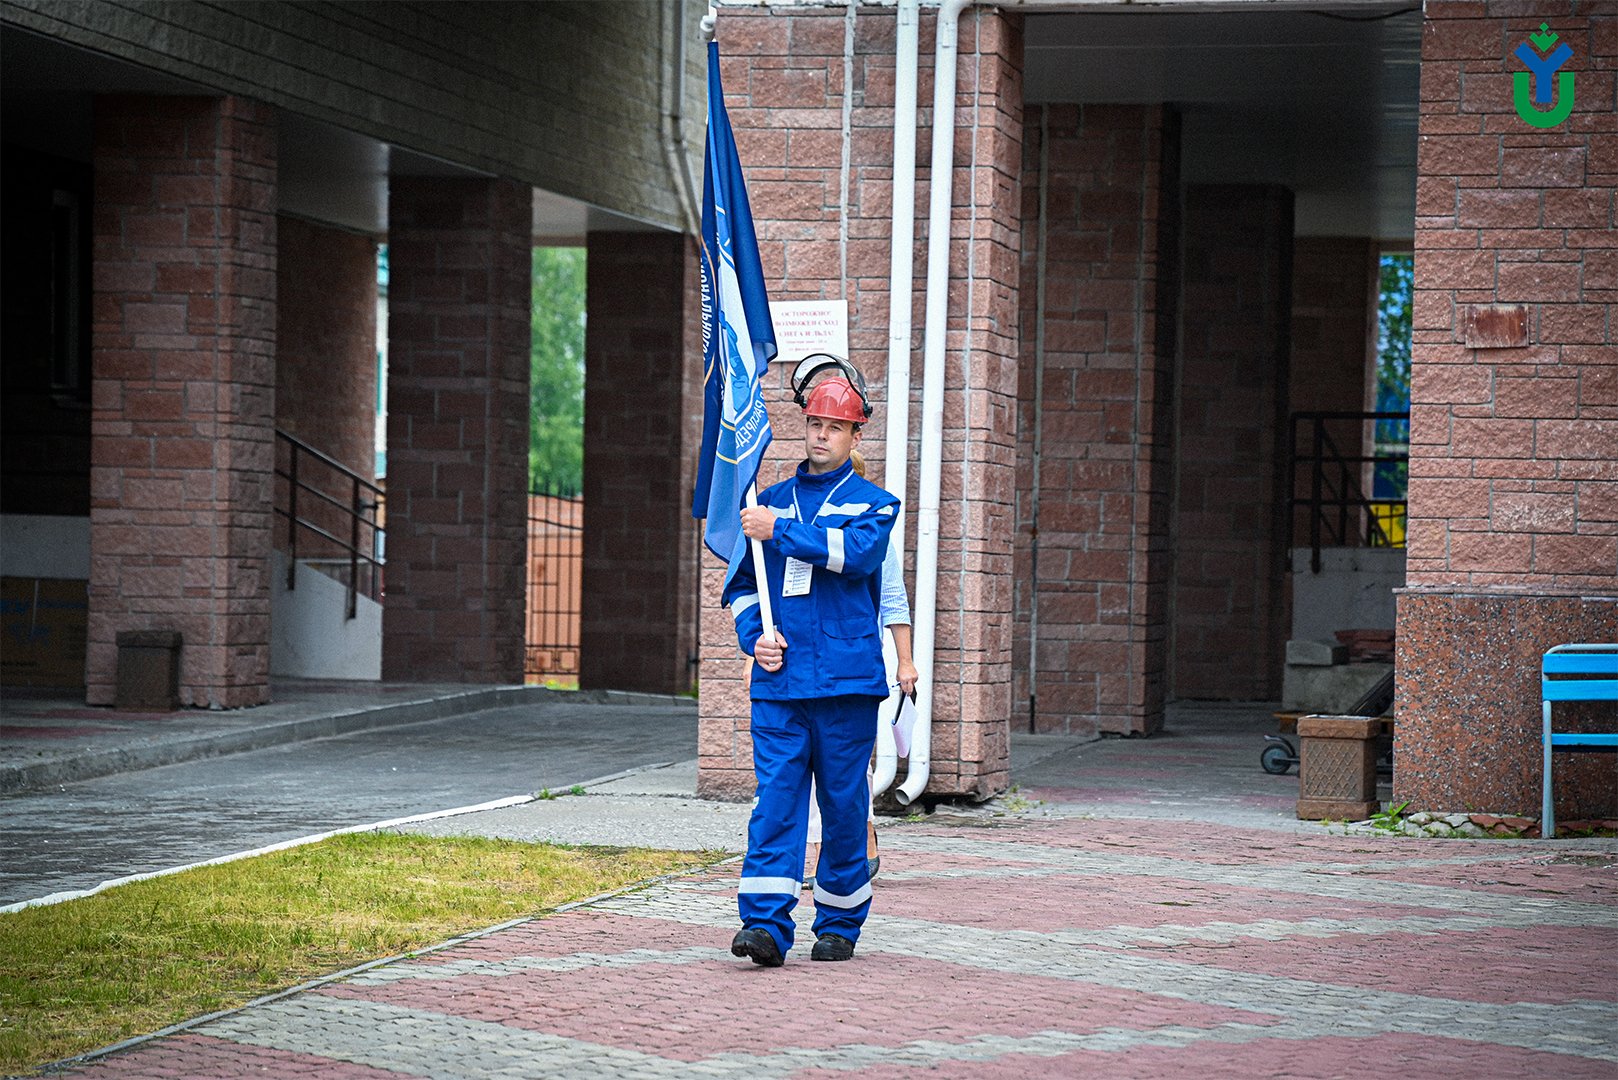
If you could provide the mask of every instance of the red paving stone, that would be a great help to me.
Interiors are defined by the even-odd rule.
[[[1213,922],[1246,922],[1264,919],[1390,919],[1448,914],[1432,907],[1367,903],[1288,892],[1205,883],[1183,879],[1127,875],[1055,875],[1038,877],[1009,877],[972,883],[986,892],[1003,890],[1015,896],[1002,908],[961,907],[958,895],[945,894],[926,881],[899,880],[882,883],[874,902],[877,911],[901,913],[909,917],[1048,932],[1065,928],[1107,926],[1149,927],[1170,924],[1193,926]]]
[[[5,738],[75,738],[88,735],[98,735],[110,731],[119,731],[127,729],[114,727],[31,726],[6,723],[4,730]]]
[[[1601,1001],[1611,997],[1618,968],[1618,932],[1610,931],[1593,941],[1591,931],[1539,926],[1529,930],[1493,928],[1485,932],[1447,932],[1429,935],[1347,935],[1321,939],[1297,938],[1279,941],[1244,939],[1219,946],[1217,953],[1190,947],[1158,950],[1158,957],[1177,963],[1215,965],[1221,968],[1372,990],[1397,992],[1475,1002],[1558,1004],[1576,1000]]]
[[[577,962],[573,970],[390,979],[386,968],[288,1000],[329,1006],[297,1015],[339,1018],[319,1036],[394,1067],[388,1071],[306,1054],[286,1004],[247,1010],[230,1021],[241,1037],[289,1048],[272,1051],[195,1032],[144,1044],[69,1075],[145,1077],[478,1075],[464,1055],[561,1038],[558,1064],[542,1056],[505,1064],[501,1076],[616,1076],[590,1056],[625,1051],[652,1056],[635,1075],[681,1077],[727,1053],[726,1076],[1007,1078],[1081,1076],[1147,1080],[1354,1077],[1613,1080],[1618,1070],[1618,1006],[1607,1025],[1600,1008],[1618,997],[1618,885],[1610,845],[1586,860],[1560,860],[1544,847],[1352,835],[1226,822],[1008,816],[982,828],[933,820],[885,826],[883,869],[865,939],[853,963],[812,964],[803,940],[782,969],[766,970],[728,956],[737,864],[519,925],[408,961],[415,968],[533,958]],[[1472,908],[1544,920],[1544,925],[1407,932],[1392,921],[1462,917]],[[1563,1054],[1533,1010],[1549,1004],[1590,1055]],[[1346,920],[1363,932],[1311,937],[1288,925],[1310,919]],[[1346,889],[1388,896],[1417,885],[1411,904],[1338,898],[1311,889]],[[1128,947],[1052,944],[1038,936],[1066,930]],[[678,953],[677,961],[607,962],[630,951]],[[1109,872],[1062,873],[1053,850]],[[1235,935],[1213,923],[1256,924],[1269,938]],[[1452,1038],[1461,1023],[1499,1042]],[[1153,943],[1144,931],[1173,925],[1175,940]],[[391,1025],[369,1044],[362,1029],[368,1022]],[[829,1067],[846,1054],[860,1055],[855,1069]],[[1431,861],[1480,857],[1487,861],[1431,866]],[[944,841],[963,845],[952,853],[928,851]],[[1543,903],[1502,906],[1500,896]],[[1239,886],[1217,879],[1243,873]]]
[[[1538,860],[1528,865],[1475,867],[1471,868],[1441,867],[1401,869],[1397,875],[1399,881],[1414,884],[1443,886],[1537,901],[1555,900],[1618,906],[1618,858],[1613,858],[1605,868],[1593,871],[1589,868]],[[1454,841],[1433,842],[1448,844]]]
[[[332,995],[378,1001],[650,1052],[684,1061],[750,1049],[760,1028],[769,1032],[773,1044],[828,1050],[850,1042],[895,1047],[913,1038],[916,1016],[945,1031],[973,1030],[1007,1036],[1029,1035],[1055,1024],[1068,1032],[1087,1033],[1113,1026],[1147,1029],[1170,1025],[1207,1028],[1227,1022],[1266,1026],[1277,1021],[1268,1014],[1185,1002],[1168,997],[1060,979],[1003,974],[910,957],[875,954],[841,965],[812,964],[799,955],[778,972],[741,970],[729,958],[684,965],[651,964],[560,973],[533,971],[498,977],[468,976],[450,981],[406,981],[380,986],[336,986],[323,991]],[[703,943],[724,950],[730,938],[694,931],[686,944]],[[719,1022],[710,1026],[693,1021],[691,1001],[701,1001]],[[626,942],[596,941],[594,951],[611,952]],[[807,1012],[800,1007],[804,1000],[817,1001]],[[745,1015],[747,1024],[724,1021]]]
[[[1019,828],[1018,839],[1052,846],[1090,848],[1132,855],[1148,855],[1204,862],[1227,862],[1245,865],[1262,860],[1291,864],[1310,861],[1310,853],[1317,853],[1319,862],[1359,862],[1368,859],[1417,861],[1467,856],[1504,854],[1500,846],[1488,841],[1447,840],[1439,845],[1406,837],[1288,833],[1200,822],[1190,825],[1183,821],[1150,819],[1038,821]],[[938,830],[935,835],[973,835],[975,831],[962,829],[948,833]]]
[[[1364,1038],[1322,1037],[1305,1040],[1263,1039],[1247,1044],[1205,1043],[1183,1048],[1133,1046],[1121,1051],[1077,1051],[1057,1056],[1022,1054],[993,1059],[943,1063],[925,1070],[930,1080],[1022,1080],[1039,1076],[1101,1078],[1108,1080],[1306,1080],[1405,1077],[1440,1080],[1613,1080],[1613,1065],[1573,1056],[1436,1037],[1387,1034]],[[921,1071],[914,1068],[878,1067],[859,1071],[865,1080],[907,1080]],[[830,1068],[798,1071],[793,1080],[846,1080],[850,1073]]]
[[[408,1074],[312,1055],[251,1046],[194,1034],[180,1034],[103,1060],[64,1075],[127,1080],[167,1080],[178,1076],[193,1080],[239,1080],[243,1076],[290,1077],[317,1077],[323,1080],[398,1080]]]

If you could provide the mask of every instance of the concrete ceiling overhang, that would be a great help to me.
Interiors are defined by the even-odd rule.
[[[1050,12],[1047,8],[1026,8],[1024,93],[1029,108],[1055,103],[1174,104],[1182,114],[1182,176],[1186,183],[1265,183],[1287,186],[1296,197],[1296,231],[1301,235],[1367,236],[1406,242],[1413,236],[1422,15],[1413,4],[1343,4],[1332,10],[1296,10],[1289,5],[1179,3],[1171,8]]]
[[[1292,3],[1196,3],[1057,10],[1046,4],[1018,6],[1026,15],[1025,99],[1031,109],[1045,103],[1173,103],[1183,114],[1182,176],[1189,183],[1276,183],[1295,191],[1298,233],[1408,239],[1413,233],[1421,14],[1414,7],[1342,0],[1331,10],[1301,10]],[[6,139],[79,160],[89,160],[91,103],[94,93],[211,93],[210,89],[10,26],[0,32],[0,102]],[[280,117],[281,210],[378,236],[386,233],[386,179],[391,175],[478,176],[482,173],[284,111]],[[536,189],[532,208],[536,244],[580,244],[589,231],[646,231],[657,227],[582,202]]]
[[[165,95],[216,95],[211,88],[10,26],[0,29],[0,129],[6,141],[72,160],[90,162],[92,151],[92,111],[94,95],[114,93]],[[387,189],[390,176],[487,177],[486,173],[283,110],[278,115],[278,210],[285,213],[384,239],[387,232]],[[580,201],[534,188],[532,226],[535,245],[581,246],[590,231],[654,231],[660,228]]]

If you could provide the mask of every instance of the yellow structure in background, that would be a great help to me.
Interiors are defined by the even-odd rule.
[[[1371,508],[1374,517],[1382,532],[1388,539],[1387,546],[1402,548],[1406,546],[1407,504],[1402,501],[1390,503],[1372,503]]]

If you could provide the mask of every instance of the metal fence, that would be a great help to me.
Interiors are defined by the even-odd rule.
[[[275,430],[276,443],[274,513],[286,520],[285,546],[288,562],[286,589],[294,590],[300,562],[343,583],[347,587],[346,619],[356,618],[356,597],[361,594],[381,603],[383,596],[384,531],[385,497],[382,487],[285,431]]]
[[[1322,546],[1403,547],[1405,542],[1409,412],[1299,412],[1292,414],[1289,450],[1292,493],[1293,541],[1310,546],[1312,571],[1320,572]],[[1371,453],[1360,450],[1368,443]]]
[[[529,682],[557,682],[567,686],[576,684],[579,668],[582,549],[582,497],[572,493],[532,493],[529,497],[527,547],[527,601],[525,675]]]

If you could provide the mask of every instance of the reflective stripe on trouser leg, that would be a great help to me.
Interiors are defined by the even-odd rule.
[[[874,746],[877,697],[845,696],[803,703],[811,713],[812,764],[822,820],[822,845],[814,889],[816,912],[813,928],[816,935],[834,933],[856,942],[870,906],[871,892],[866,856],[867,824],[870,802],[867,768]]]
[[[791,914],[798,902],[805,856],[811,745],[810,726],[799,702],[753,701],[750,714],[757,793],[748,828],[748,848],[738,889],[738,910],[744,927],[762,926],[770,932],[784,955],[792,947],[795,927]]]

